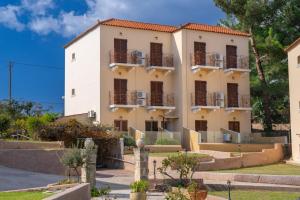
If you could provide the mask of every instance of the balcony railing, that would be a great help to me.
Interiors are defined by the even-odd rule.
[[[223,56],[217,53],[210,53],[200,52],[196,52],[192,54],[191,55],[191,65],[194,66],[202,66],[219,67],[223,67],[223,60],[224,60]]]
[[[175,102],[174,95],[172,94],[161,94],[149,93],[151,94],[147,94],[147,106],[160,106],[173,107],[175,106]]]
[[[224,64],[225,62],[225,68],[228,69],[241,69],[248,70],[249,68],[249,58],[246,56],[238,55],[240,56],[226,56],[224,62],[225,60]]]
[[[109,105],[137,105],[137,98],[136,93],[135,91],[119,92],[109,91]]]
[[[146,57],[146,65],[149,67],[153,66],[158,67],[174,67],[173,56],[172,54],[162,54],[162,56],[158,56],[154,57],[148,56],[150,55],[149,53]]]
[[[236,99],[236,97],[227,98],[229,97],[226,98],[226,104],[227,108],[251,108],[250,95],[239,95]]]
[[[204,95],[203,95],[192,93],[191,96],[191,105],[194,106],[213,106],[211,107],[219,106],[220,104],[220,100],[221,100],[217,93],[207,93]]]
[[[114,50],[111,50],[109,54],[110,58],[110,64],[118,63],[119,64],[128,64],[139,65],[143,65],[144,63],[142,56],[139,54],[142,53],[136,50],[129,50],[122,52],[118,52]]]

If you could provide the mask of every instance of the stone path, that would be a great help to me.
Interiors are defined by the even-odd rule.
[[[53,183],[64,178],[63,176],[54,175],[32,172],[16,169],[9,168],[2,166],[0,166],[0,191],[13,190],[38,187],[43,187],[51,183]]]

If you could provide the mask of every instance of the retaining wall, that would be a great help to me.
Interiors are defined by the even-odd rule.
[[[62,141],[54,142],[49,142],[31,141],[9,141],[0,139],[0,149],[57,149],[62,148],[64,147],[64,143]]]
[[[53,195],[49,197],[44,199],[45,200],[89,200],[91,199],[90,192],[90,184],[88,183],[83,183],[85,184],[80,184],[71,188],[67,189],[64,191]]]

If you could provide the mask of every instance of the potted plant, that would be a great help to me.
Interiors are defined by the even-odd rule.
[[[130,196],[130,200],[146,200],[147,198],[147,197],[146,193],[149,187],[149,183],[148,182],[144,180],[139,180],[141,181],[136,181],[130,185],[131,191]]]
[[[197,181],[192,181],[192,182],[188,187],[188,192],[191,199],[192,200],[205,200],[207,196],[207,191],[202,182],[201,184],[196,182]]]

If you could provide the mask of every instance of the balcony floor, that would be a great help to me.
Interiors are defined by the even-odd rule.
[[[118,110],[119,109],[125,109],[130,111],[135,109],[139,107],[139,105],[123,105],[117,104],[113,104],[108,107],[113,111],[113,112]]]
[[[225,108],[225,111],[231,112],[240,111],[252,111],[252,108],[250,107],[229,107]]]
[[[221,108],[220,106],[192,106],[192,111],[194,112],[198,112],[202,110],[213,111],[214,111]]]
[[[191,69],[193,73],[196,73],[202,71],[208,71],[206,72],[212,71],[219,70],[223,68],[216,66],[212,66],[198,65],[194,65],[196,66],[192,66]]]
[[[227,74],[240,73],[238,74],[245,73],[249,73],[252,71],[250,69],[246,69],[236,68],[231,68],[227,69],[224,69],[224,73]]]
[[[109,68],[113,71],[117,70],[119,68],[127,69],[129,71],[135,67],[141,67],[144,65],[140,64],[136,64],[124,63],[111,63],[110,65],[109,63]]]
[[[147,106],[147,108],[149,111],[164,110],[171,111],[176,109],[176,107],[174,106]]]

